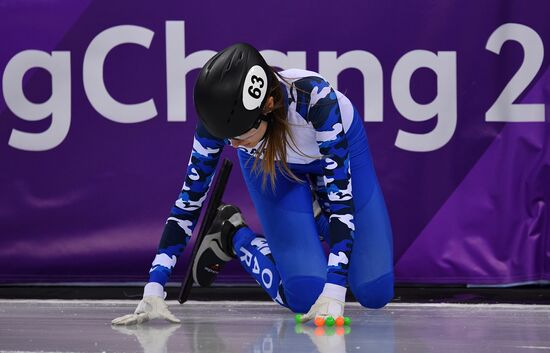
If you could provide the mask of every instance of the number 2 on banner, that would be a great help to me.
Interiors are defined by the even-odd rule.
[[[498,55],[505,41],[512,40],[517,42],[522,46],[524,53],[523,61],[517,72],[508,83],[493,105],[486,113],[485,117],[486,121],[495,122],[545,122],[545,108],[544,104],[514,104],[514,102],[527,87],[536,75],[542,65],[544,53],[544,48],[543,43],[539,35],[532,29],[524,25],[513,23],[507,23],[496,29],[490,36],[486,45],[486,49]]]

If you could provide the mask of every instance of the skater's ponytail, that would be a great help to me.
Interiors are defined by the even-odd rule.
[[[284,96],[280,85],[276,84],[271,89],[269,95],[273,97],[274,101],[274,105],[272,110],[268,115],[269,120],[266,133],[258,149],[264,152],[256,155],[253,166],[253,171],[263,174],[262,181],[262,187],[265,188],[268,175],[271,184],[272,190],[275,190],[276,172],[277,169],[286,177],[299,182],[304,182],[293,173],[288,166],[286,161],[287,157],[287,146],[299,153],[304,154],[297,150],[295,141],[290,128],[287,118],[287,109],[284,100]],[[284,78],[272,70],[273,79],[277,80],[276,75],[280,77],[285,83]]]

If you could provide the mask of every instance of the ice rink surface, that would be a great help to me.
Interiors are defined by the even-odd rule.
[[[159,352],[264,353],[279,352],[286,353],[309,352],[333,353],[356,352],[386,353],[393,352],[435,352],[440,353],[463,352],[550,352],[550,305],[484,304],[391,304],[381,310],[367,310],[354,303],[348,303],[345,315],[351,317],[352,323],[349,330],[330,328],[318,329],[311,323],[296,326],[291,312],[275,304],[264,302],[188,302],[183,305],[169,300],[170,310],[183,321],[176,325],[161,321],[154,321],[137,326],[121,327],[111,326],[110,321],[116,317],[133,311],[138,301],[0,300],[0,352]]]

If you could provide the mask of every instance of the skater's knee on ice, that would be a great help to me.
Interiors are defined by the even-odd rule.
[[[393,271],[372,281],[355,285],[353,284],[350,285],[354,295],[361,305],[367,308],[376,309],[382,308],[391,301],[394,295],[394,278]]]
[[[325,278],[309,276],[301,276],[292,278],[284,283],[284,289],[287,305],[294,313],[307,313],[311,307],[315,302],[322,291],[326,280]]]

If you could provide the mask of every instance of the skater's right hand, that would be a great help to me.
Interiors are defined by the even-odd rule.
[[[122,316],[115,319],[110,322],[114,325],[131,325],[140,324],[147,321],[158,318],[164,319],[172,323],[180,323],[181,321],[170,312],[166,303],[163,298],[156,296],[144,296],[138,305],[134,313]]]
[[[313,305],[310,309],[309,312],[301,316],[301,322],[304,323],[310,320],[313,320],[319,317],[325,319],[329,316],[332,316],[334,318],[343,317],[345,303],[337,299],[321,295]]]

